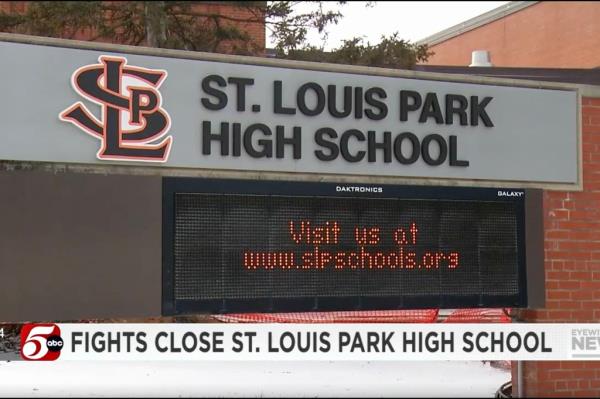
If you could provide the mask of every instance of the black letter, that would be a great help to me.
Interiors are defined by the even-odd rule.
[[[320,345],[321,343],[319,350],[321,352],[329,352],[331,347],[331,345],[328,338],[329,338],[330,334],[327,332],[323,332],[319,335]]]
[[[412,164],[418,160],[420,153],[420,144],[419,140],[417,136],[410,132],[405,132],[398,135],[394,141],[394,153],[397,160],[402,164]],[[402,143],[404,139],[408,139],[412,144],[412,152],[409,158],[404,157],[402,150]]]
[[[146,351],[147,349],[147,344],[145,340],[146,336],[146,332],[140,332],[136,334],[136,339],[138,346],[136,347],[136,351],[142,353]]]
[[[542,348],[542,352],[545,353],[551,353],[553,349],[546,346],[545,337],[545,332],[542,332],[541,335],[541,339],[542,345],[541,343]]]
[[[211,121],[203,121],[202,125],[203,143],[203,150],[202,148],[203,155],[211,155],[211,141],[214,140],[221,142],[221,155],[226,157],[229,153],[229,123],[225,122],[221,122],[221,132],[217,134],[211,133]]]
[[[294,159],[301,159],[301,127],[293,127],[293,131],[292,138],[286,138],[284,135],[284,127],[277,125],[276,128],[276,158],[284,158],[284,145],[288,144],[292,145],[293,151],[293,155]]]
[[[407,121],[408,117],[408,111],[414,111],[420,108],[422,101],[421,97],[419,93],[415,91],[406,90],[402,90],[400,93],[400,121]],[[413,98],[413,103],[411,104],[408,103],[408,98]]]
[[[458,166],[465,167],[469,166],[469,161],[465,160],[458,160],[457,157],[457,136],[451,134],[450,139],[450,163],[449,161],[450,166]]]
[[[470,338],[474,335],[473,334],[472,332],[466,332],[463,336],[463,340],[465,344],[464,348],[463,346],[463,351],[469,353],[473,351],[474,349],[474,345]]]
[[[330,152],[327,156],[322,150],[315,150],[315,154],[318,159],[322,161],[330,161],[334,160],[338,157],[339,153],[339,149],[336,143],[327,140],[324,136],[328,136],[333,139],[337,138],[338,136],[335,130],[331,128],[321,128],[316,131],[315,136],[315,141],[319,146],[324,147],[330,150]]]
[[[485,110],[485,108],[494,97],[485,97],[480,104],[477,96],[471,96],[471,126],[478,126],[478,119],[481,118],[483,122],[486,127],[493,127],[494,125]]]
[[[348,142],[351,136],[356,137],[358,141],[365,141],[364,134],[360,131],[356,129],[350,129],[342,134],[340,141],[340,148],[342,156],[344,159],[350,162],[358,162],[363,159],[365,155],[365,151],[359,151],[354,155],[350,154],[348,147]]]
[[[442,115],[440,106],[435,93],[427,93],[419,119],[419,123],[425,123],[429,117],[434,117],[437,124],[441,124],[445,122]]]
[[[324,110],[325,104],[325,94],[322,88],[319,84],[312,82],[303,84],[298,90],[297,95],[297,103],[298,107],[303,114],[309,116],[314,116],[320,114]],[[311,110],[307,108],[306,101],[306,93],[309,89],[313,90],[317,96],[317,103],[315,108]]]
[[[468,101],[466,97],[458,95],[449,94],[445,96],[445,122],[448,126],[453,124],[453,118],[454,114],[458,114],[459,116],[461,126],[468,126],[466,110],[468,106]],[[455,101],[458,101],[459,103],[458,107],[455,107]]]
[[[162,337],[168,338],[168,334],[167,333],[163,331],[164,332],[160,332],[156,335],[155,342],[155,346],[158,351],[162,353],[166,352],[168,351],[168,347],[160,347],[159,344],[159,339]]]
[[[76,340],[76,336],[80,337],[84,334],[81,332],[73,332],[72,335],[72,347],[71,352],[75,352],[75,345],[81,345],[82,343],[82,341],[80,340]]]
[[[352,86],[344,86],[343,111],[338,111],[336,105],[337,94],[335,85],[328,85],[328,108],[329,112],[333,117],[340,118],[346,117],[351,114],[352,108]]]
[[[428,164],[433,166],[437,166],[441,164],[446,160],[448,151],[446,142],[444,138],[440,135],[436,134],[430,134],[425,137],[422,142],[421,152],[423,160]],[[437,159],[435,161],[431,156],[429,150],[429,146],[432,141],[437,141],[440,151]]]
[[[139,88],[130,88],[132,96],[131,103],[131,122],[135,124],[141,124],[140,119],[145,110],[147,112],[154,110],[158,105],[158,99],[156,95],[153,91],[147,89]],[[146,98],[148,102],[147,104],[142,104],[141,100],[143,96]]]
[[[242,333],[237,331],[233,333],[232,338],[233,343],[232,350],[233,352],[238,353],[242,351],[244,346],[242,340],[241,341]]]
[[[374,110],[368,109],[365,110],[365,115],[370,119],[375,120],[379,120],[383,119],[387,116],[388,110],[387,105],[382,101],[380,101],[374,98],[374,95],[376,95],[380,98],[384,99],[388,97],[384,89],[377,87],[368,89],[365,93],[365,102],[379,110],[378,114],[372,111]]]
[[[227,81],[230,83],[235,84],[237,89],[237,111],[245,111],[245,102],[246,94],[245,89],[247,85],[254,85],[254,79],[245,78],[229,77]]]
[[[291,108],[282,106],[282,81],[274,81],[274,114],[283,114],[294,115],[296,112],[295,108]]]
[[[368,131],[368,162],[376,162],[376,149],[382,149],[384,153],[384,162],[387,163],[391,162],[392,153],[391,140],[391,132],[387,131],[383,133],[383,143],[376,143],[376,131]]]
[[[363,91],[362,87],[357,87],[354,89],[355,109],[355,119],[362,119],[363,115]]]
[[[271,136],[272,133],[269,127],[264,124],[260,123],[250,125],[245,130],[243,139],[245,151],[251,156],[255,158],[259,158],[263,157],[272,158],[272,143],[270,140],[266,140],[262,139],[258,140],[258,144],[262,146],[262,150],[258,151],[253,147],[252,140],[252,136],[256,130],[260,130],[266,136]]]
[[[232,147],[233,145],[232,154],[233,156],[238,157],[241,155],[241,124],[239,123],[233,123],[233,140]]]
[[[205,108],[212,110],[218,110],[222,109],[226,107],[228,101],[226,93],[218,89],[211,87],[209,83],[213,82],[217,83],[217,85],[224,88],[227,84],[224,78],[218,75],[209,75],[202,80],[202,88],[204,92],[215,97],[219,100],[216,104],[211,102],[208,98],[202,98],[201,101]]]

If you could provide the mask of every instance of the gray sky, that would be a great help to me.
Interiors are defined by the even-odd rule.
[[[358,1],[339,6],[335,1],[325,5],[325,9],[340,9],[344,16],[337,25],[331,25],[328,30],[329,34],[325,47],[327,51],[340,45],[342,39],[346,39],[356,36],[362,36],[373,44],[379,42],[381,35],[388,35],[397,31],[400,38],[414,42],[454,25],[508,3],[508,1],[463,1],[435,2],[404,1],[376,2],[369,8],[364,5],[368,2]],[[317,32],[311,32],[309,39],[310,44],[320,46],[322,42]],[[302,4],[296,8],[300,11],[311,9],[315,6]],[[268,47],[273,47],[273,45],[267,32]]]

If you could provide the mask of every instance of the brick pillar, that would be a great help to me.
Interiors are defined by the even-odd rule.
[[[583,192],[568,192],[546,191],[544,196],[546,308],[522,312],[526,321],[533,322],[587,323],[600,321],[600,98],[582,98],[582,138]],[[561,361],[557,362],[523,362],[524,396],[600,397],[600,362]],[[517,392],[517,377],[516,362],[513,362],[513,397]]]

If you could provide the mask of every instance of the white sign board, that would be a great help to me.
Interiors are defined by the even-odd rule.
[[[578,100],[576,91],[487,85],[334,72],[117,53],[0,41],[0,64],[2,124],[0,128],[0,158],[6,160],[93,164],[144,165],[184,168],[381,176],[436,179],[561,184],[578,184]]]

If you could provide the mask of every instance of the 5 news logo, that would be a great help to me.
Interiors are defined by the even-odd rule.
[[[21,330],[20,336],[21,340],[21,348],[20,352],[21,356],[24,360],[39,361],[51,361],[56,360],[60,357],[60,352],[63,347],[63,342],[60,329],[56,324],[25,324]]]

